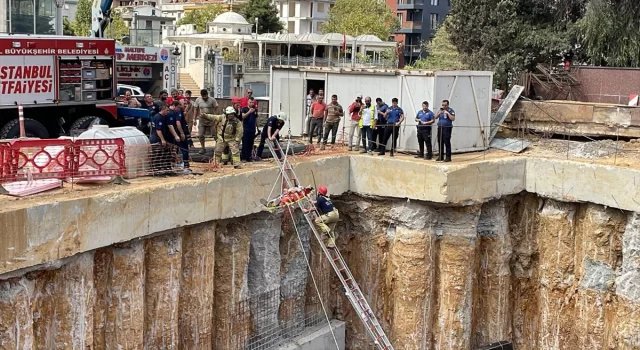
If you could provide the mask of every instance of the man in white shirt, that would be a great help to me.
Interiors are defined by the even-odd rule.
[[[303,128],[303,135],[307,135],[310,127],[311,115],[311,107],[312,103],[316,101],[316,97],[315,92],[313,89],[309,89],[309,93],[306,97],[306,111],[305,122]]]
[[[376,105],[372,105],[371,101],[371,97],[367,96],[364,104],[360,110],[360,115],[359,126],[361,130],[363,148],[360,153],[372,153],[375,146],[375,143],[373,139],[373,131],[375,127],[376,119]],[[368,139],[368,145],[366,144]]]

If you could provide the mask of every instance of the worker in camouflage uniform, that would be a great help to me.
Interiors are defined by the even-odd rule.
[[[219,164],[224,161],[228,161],[228,154],[224,154],[226,159],[223,159],[223,152],[226,146],[230,149],[232,163],[236,169],[240,168],[240,153],[239,146],[243,133],[242,121],[237,118],[236,111],[231,105],[225,109],[225,115],[206,115],[206,117],[212,121],[218,134],[214,153],[215,159]]]

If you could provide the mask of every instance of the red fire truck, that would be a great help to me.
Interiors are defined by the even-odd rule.
[[[0,37],[0,139],[14,138],[19,136],[19,105],[23,108],[25,132],[27,137],[50,138],[66,134],[73,129],[86,129],[94,123],[115,125],[117,118],[117,107],[114,94],[116,89],[116,54],[115,41],[109,39],[51,36],[8,35]]]

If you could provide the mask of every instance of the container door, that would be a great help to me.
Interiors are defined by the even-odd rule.
[[[491,73],[485,72],[438,72],[436,76],[435,101],[434,112],[440,108],[441,101],[445,99],[450,100],[450,107],[457,113],[452,134],[451,143],[453,152],[464,152],[484,150],[488,147],[488,138],[490,130],[490,105],[492,77]]]
[[[305,99],[303,79],[297,78],[284,77],[280,79],[280,106],[273,106],[279,108],[274,114],[282,111],[286,113],[289,119],[282,132],[284,136],[289,127],[291,128],[292,135],[301,136],[305,117],[304,103]]]

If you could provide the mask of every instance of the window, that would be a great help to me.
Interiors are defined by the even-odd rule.
[[[434,13],[430,14],[430,26],[432,30],[436,30],[438,26],[438,14]]]
[[[434,6],[438,6],[439,4],[439,0],[431,0],[431,5]]]
[[[403,14],[401,13],[397,13],[397,17],[400,23],[403,23]]]
[[[148,20],[146,21],[145,22],[145,29],[151,29],[153,28],[152,21]]]
[[[293,2],[289,2],[288,5],[288,17],[295,17],[295,3]]]
[[[195,49],[195,58],[197,59],[201,58],[202,54],[202,47],[198,46]]]
[[[119,87],[118,89],[117,96],[123,96],[125,95],[127,91],[131,93],[132,93],[131,89],[122,87]]]
[[[269,83],[255,82],[250,84],[245,84],[245,89],[252,89],[253,91],[253,96],[256,97],[268,97],[269,95]]]
[[[295,33],[295,22],[293,21],[289,21],[288,24],[288,28],[287,26],[288,33]]]
[[[317,12],[319,13],[323,13],[325,12],[324,3],[317,3]]]
[[[232,72],[233,65],[230,65],[227,64],[223,65],[223,97],[230,97],[231,92],[232,74],[233,70]]]

